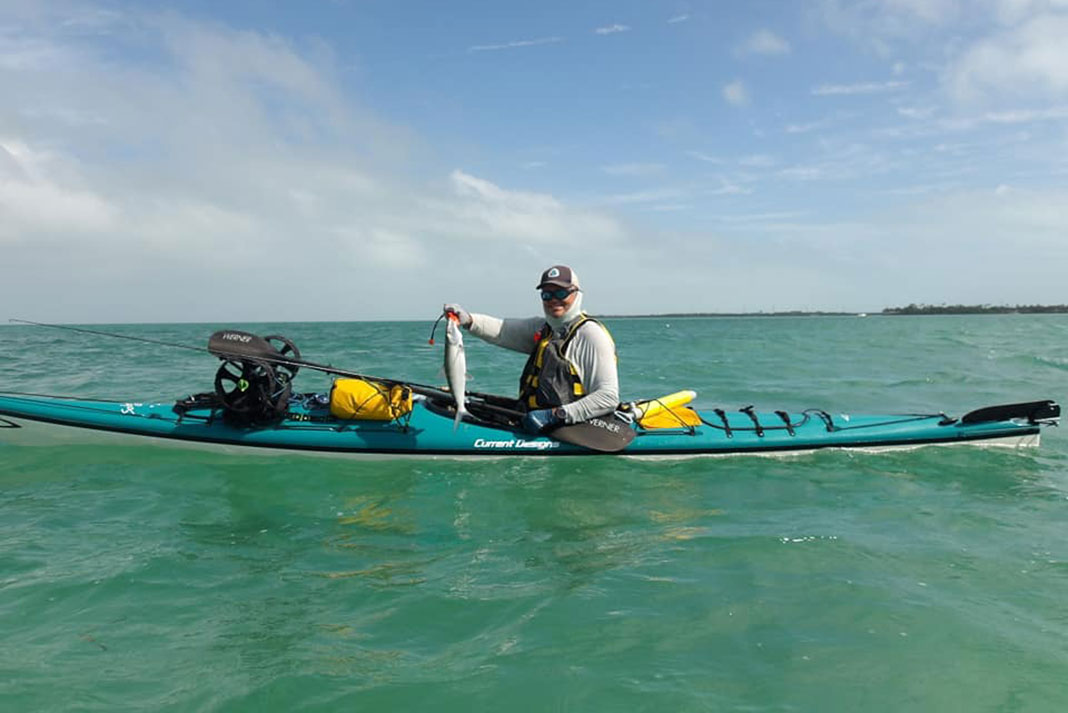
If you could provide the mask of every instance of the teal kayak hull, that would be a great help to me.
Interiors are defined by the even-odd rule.
[[[0,393],[0,443],[45,444],[103,441],[116,436],[246,451],[278,451],[345,455],[478,457],[495,456],[583,456],[604,454],[547,438],[466,421],[455,428],[451,415],[418,399],[409,417],[401,422],[341,421],[312,399],[294,399],[283,421],[267,426],[234,426],[207,409],[192,409],[180,416],[172,404],[108,401],[11,393]],[[851,415],[812,410],[802,412],[698,411],[703,422],[698,426],[648,430],[638,428],[635,439],[616,455],[647,457],[685,457],[719,455],[774,455],[831,448],[877,450],[956,444],[1038,446],[1041,427],[1057,422],[1059,407],[1048,401],[982,409],[958,419],[939,414],[901,415]]]

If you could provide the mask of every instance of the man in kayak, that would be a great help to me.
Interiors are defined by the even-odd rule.
[[[611,413],[619,404],[618,372],[614,342],[605,327],[582,311],[582,292],[577,274],[569,266],[555,265],[543,272],[536,288],[540,291],[544,316],[525,319],[503,319],[483,314],[469,313],[457,304],[446,304],[443,311],[455,314],[463,327],[484,341],[530,355],[520,378],[519,404],[526,412],[522,426],[529,432],[537,433],[555,425],[577,423]]]

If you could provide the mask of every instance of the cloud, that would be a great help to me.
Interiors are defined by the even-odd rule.
[[[776,222],[804,217],[807,213],[800,211],[784,211],[780,212],[753,213],[731,214],[719,214],[714,217],[720,221],[734,223],[759,223]]]
[[[923,129],[923,133],[952,132],[968,131],[987,125],[1001,125],[1034,124],[1045,122],[1058,122],[1068,119],[1068,105],[1061,105],[1038,109],[1006,109],[998,111],[989,111],[978,114],[941,118],[936,121],[932,122]]]
[[[50,67],[63,67],[70,59],[70,53],[63,48],[38,39],[4,35],[6,28],[0,27],[0,69],[17,71],[24,70],[38,70]]]
[[[933,25],[940,25],[948,23],[959,17],[964,8],[961,0],[884,0],[883,16],[896,16],[919,21]]]
[[[614,218],[546,194],[514,190],[440,163],[418,136],[375,115],[344,91],[331,49],[315,41],[299,44],[268,33],[235,30],[169,13],[132,12],[120,18],[124,31],[111,35],[101,26],[68,28],[45,7],[21,19],[19,35],[0,35],[0,304],[19,305],[27,293],[58,296],[35,302],[35,316],[75,321],[250,320],[385,318],[421,313],[428,293],[445,293],[455,284],[498,285],[508,306],[516,250],[549,264],[548,250],[566,246],[577,263],[609,243],[626,245],[627,233]],[[215,286],[177,300],[157,287],[182,284]],[[413,269],[421,271],[420,290],[405,289]],[[448,271],[425,270],[429,265],[453,265]],[[506,266],[486,276],[485,264]]]
[[[630,26],[619,24],[611,24],[613,25],[599,27],[593,30],[594,33],[600,35],[607,35],[627,32],[631,30]]]
[[[547,156],[544,150],[495,157],[490,140],[461,147],[473,163],[461,165],[409,126],[423,118],[386,116],[363,99],[362,74],[349,69],[354,48],[333,49],[319,40],[288,37],[138,9],[64,25],[72,1],[57,3],[23,3],[27,16],[10,20],[10,2],[0,17],[0,40],[0,299],[15,314],[58,321],[283,320],[411,317],[431,313],[444,299],[502,314],[536,314],[534,291],[515,287],[553,261],[574,261],[605,309],[667,309],[675,287],[696,294],[711,281],[722,286],[716,295],[751,294],[750,285],[765,279],[776,288],[761,300],[793,305],[799,284],[814,285],[813,302],[855,306],[858,293],[876,301],[955,299],[995,272],[1011,275],[989,299],[1043,300],[1064,284],[1065,191],[1030,191],[1043,180],[1063,180],[1065,102],[1050,79],[1020,81],[1027,94],[1014,95],[1011,81],[965,71],[967,87],[991,104],[955,110],[922,84],[932,52],[908,54],[909,72],[874,77],[913,81],[918,93],[884,88],[885,121],[902,125],[902,135],[881,135],[858,115],[846,135],[874,142],[854,147],[828,130],[781,151],[770,144],[723,144],[694,113],[654,127],[687,161],[679,168],[701,178],[660,185],[651,164],[594,160],[616,176],[654,176],[641,190],[576,200],[521,161]],[[886,4],[929,38],[937,26],[962,37],[945,51],[944,91],[979,46],[1003,47],[1037,16],[1035,4],[1025,14],[972,16],[966,28],[917,15],[923,8]],[[639,264],[652,277],[648,289],[632,295],[611,288]],[[900,281],[911,260],[919,264],[916,283],[942,292],[921,297]],[[787,130],[812,131],[823,122],[786,113]],[[750,85],[739,79],[723,99],[748,102]],[[640,241],[621,216],[644,211]],[[212,289],[163,290],[160,285],[206,285]],[[737,212],[737,219],[715,215],[721,208]]]
[[[991,104],[1022,99],[1037,101],[1061,101],[1068,90],[1068,44],[1062,40],[1068,35],[1068,3],[1063,0],[822,0],[814,12],[822,23],[835,32],[850,37],[879,55],[894,60],[893,73],[900,77],[906,68],[900,56],[937,44],[944,45],[943,51],[921,62],[932,68],[939,74],[943,91],[950,101],[960,104]]]
[[[601,169],[604,173],[614,176],[647,176],[662,173],[665,169],[665,165],[658,163],[627,163],[602,166]]]
[[[70,177],[76,166],[62,166],[63,158],[14,140],[0,140],[0,218],[0,243],[28,239],[29,232],[64,233],[69,235],[102,234],[114,229],[118,210],[108,200]]]
[[[533,241],[565,244],[581,236],[585,245],[600,244],[623,236],[619,224],[611,218],[590,212],[570,209],[549,194],[507,190],[491,182],[455,169],[449,176],[450,184],[459,201],[433,202],[435,211],[452,217],[454,224],[461,225],[465,236],[497,241]]]
[[[775,165],[777,162],[775,158],[769,155],[763,154],[756,154],[741,157],[738,161],[739,165],[752,168],[766,168]]]
[[[1047,268],[1065,267],[1065,254],[1059,249],[1063,242],[1063,236],[1068,229],[1068,193],[1063,190],[1026,190],[999,184],[990,188],[959,191],[916,204],[902,215],[924,226],[924,233],[938,232],[952,237],[949,242],[971,244],[979,252],[1016,250],[1032,259],[1040,260],[1053,256],[1055,263]],[[1019,258],[1009,258],[1010,263],[1019,267]],[[996,244],[1002,240],[1007,241],[1003,247]],[[998,269],[1006,269],[1006,265],[1000,265]],[[977,260],[972,265],[983,264]]]
[[[722,94],[725,100],[730,104],[734,106],[744,106],[750,103],[749,93],[744,83],[740,80],[735,80],[723,86],[722,90]]]
[[[719,164],[725,163],[722,159],[697,151],[688,151],[687,155],[697,160],[708,163]]]
[[[879,54],[887,53],[887,43],[909,42],[921,35],[923,28],[937,28],[949,26],[968,16],[968,10],[980,0],[822,0],[813,7],[818,19],[834,32],[850,37]]]
[[[801,220],[803,216],[771,215],[733,224],[727,229],[741,239],[732,240],[732,257],[754,266],[745,272],[748,279],[761,270],[777,271],[784,284],[805,284],[814,303],[853,309],[875,309],[908,301],[943,302],[1034,302],[1057,303],[1063,300],[1062,276],[1068,268],[1068,259],[1063,249],[1063,236],[1068,230],[1068,193],[1062,190],[1038,191],[1000,190],[994,184],[985,190],[943,191],[893,203],[891,208],[857,213],[847,220],[833,221],[817,213],[813,220]],[[740,279],[724,273],[721,287],[742,287]],[[685,270],[675,275],[681,285],[687,281]],[[834,279],[805,280],[833,273]],[[991,295],[991,285],[998,285],[997,295]],[[761,249],[767,262],[759,264]],[[776,246],[774,251],[767,251],[769,241]],[[1016,278],[1009,286],[1006,275]]]
[[[669,24],[674,24],[686,22],[690,20],[690,15],[686,14],[679,14],[681,15],[676,15],[668,19],[667,22]]]
[[[501,44],[477,45],[468,48],[469,52],[495,51],[544,45],[560,43],[564,41],[564,37],[554,36],[534,39],[513,41]]]
[[[668,201],[677,201],[689,197],[689,192],[676,188],[657,188],[640,191],[610,195],[603,199],[606,204],[615,205],[623,205],[649,203]]]
[[[749,37],[738,49],[738,53],[742,55],[757,55],[772,56],[790,54],[791,47],[788,42],[769,30],[761,29]]]
[[[868,82],[840,85],[828,84],[817,86],[811,90],[811,94],[815,96],[850,95],[859,95],[883,93],[903,90],[909,86],[909,81]]]
[[[424,268],[428,266],[428,257],[422,244],[410,235],[392,230],[380,228],[374,228],[367,230],[354,226],[348,226],[337,229],[337,235],[339,246],[348,263],[358,265],[369,261],[380,268],[398,271]]]
[[[721,183],[718,187],[711,188],[703,192],[706,195],[746,195],[752,193],[752,190],[724,180]]]
[[[934,107],[909,107],[901,106],[897,108],[898,115],[911,119],[921,120],[929,118],[933,115],[935,111]]]
[[[745,195],[751,193],[751,190],[720,177],[717,185],[663,186],[644,190],[610,195],[603,198],[602,202],[607,205],[622,206],[638,206],[653,210],[674,210],[690,207],[688,202],[698,197],[730,195]]]
[[[812,160],[785,167],[775,172],[776,177],[789,181],[813,182],[818,181],[844,181],[862,178],[868,179],[900,170],[907,161],[896,154],[885,152],[877,146],[856,142],[848,142],[824,139],[821,143],[823,159],[817,156]]]
[[[853,113],[838,112],[833,115],[817,120],[804,123],[796,123],[788,124],[783,130],[789,134],[802,134],[827,128],[844,122],[855,117]]]
[[[788,180],[805,181],[810,181],[825,180],[831,177],[826,167],[813,165],[799,165],[780,170],[777,175]]]
[[[1019,97],[1043,99],[1062,99],[1068,90],[1068,20],[1068,14],[1047,13],[1032,18],[1015,28],[986,38],[975,43],[946,67],[943,77],[944,84],[953,98],[964,102],[1007,97]]]
[[[1044,109],[1010,110],[995,112],[988,112],[981,117],[981,121],[992,123],[1006,124],[1031,123],[1042,121],[1057,121],[1068,119],[1068,105]]]

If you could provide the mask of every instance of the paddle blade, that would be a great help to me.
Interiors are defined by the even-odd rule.
[[[960,422],[964,424],[1005,421],[1015,419],[1025,419],[1032,423],[1056,423],[1060,417],[1060,406],[1052,400],[1039,401],[992,406],[978,409],[970,412],[961,417]]]
[[[612,414],[607,416],[595,418],[579,423],[562,425],[545,432],[548,437],[567,443],[584,447],[599,452],[618,452],[627,447],[636,436],[636,432],[631,424]]]
[[[222,330],[211,335],[208,345],[208,351],[214,355],[221,357],[239,357],[265,359],[270,360],[283,358],[279,351],[262,337],[238,330]]]

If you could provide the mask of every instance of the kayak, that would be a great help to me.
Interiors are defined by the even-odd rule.
[[[355,456],[468,457],[604,455],[600,451],[468,416],[455,425],[455,411],[446,400],[416,395],[406,416],[393,420],[350,420],[335,417],[320,394],[292,394],[280,419],[268,424],[242,424],[228,421],[212,405],[191,399],[176,404],[112,401],[0,391],[0,443],[32,445],[134,441],[190,445],[249,453],[278,452]],[[608,428],[634,430],[625,446],[612,455],[658,458],[733,455],[778,455],[825,449],[885,450],[959,444],[1019,447],[1038,446],[1042,427],[1058,423],[1061,408],[1051,400],[985,407],[956,418],[945,414],[851,415],[820,410],[758,412],[749,407],[737,409],[688,410],[694,417],[648,429],[625,412],[606,418]]]

